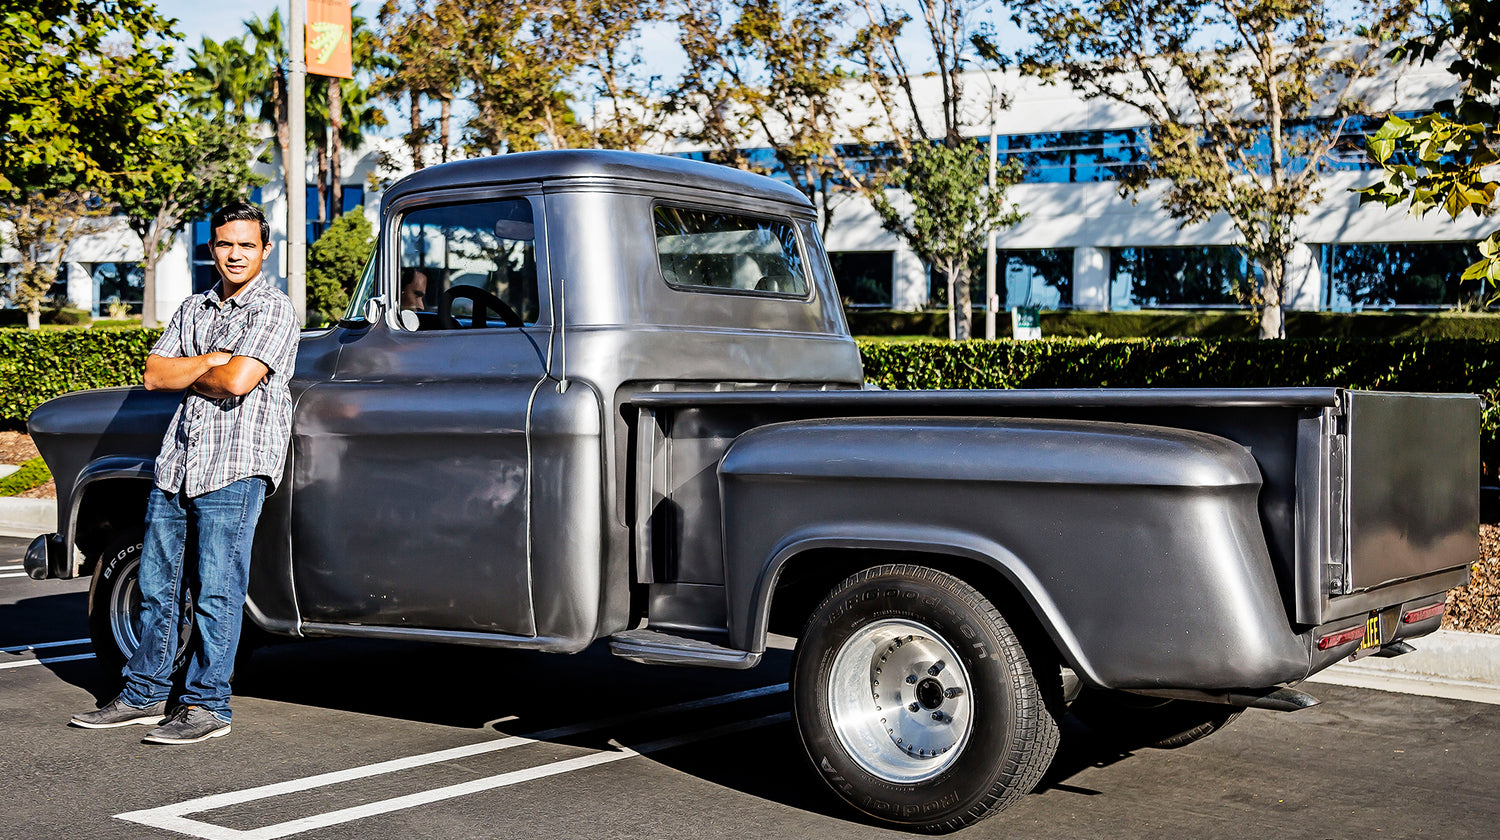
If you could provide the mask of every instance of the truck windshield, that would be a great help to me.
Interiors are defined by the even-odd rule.
[[[654,212],[657,249],[663,276],[670,285],[680,288],[727,291],[782,297],[804,298],[809,291],[803,262],[793,226],[788,220],[753,217],[714,211],[658,205]]]
[[[354,323],[363,324],[366,314],[365,309],[370,298],[375,292],[375,272],[377,251],[373,248],[371,253],[350,297],[350,301],[341,323],[349,324]]]

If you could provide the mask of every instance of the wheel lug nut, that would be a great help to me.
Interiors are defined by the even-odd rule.
[[[939,660],[931,666],[928,670],[929,675],[936,676],[946,667],[943,661]]]
[[[934,711],[931,716],[934,721],[945,722],[949,719],[940,711]]]
[[[964,695],[964,689],[956,686],[946,689],[945,693],[946,697],[951,699]]]
[[[918,680],[916,675],[908,675],[906,678],[906,684],[916,684]]]
[[[920,707],[918,703],[914,702],[908,706],[909,711],[915,712],[919,711]]]

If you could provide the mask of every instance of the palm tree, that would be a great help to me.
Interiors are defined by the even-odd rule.
[[[288,202],[294,188],[303,190],[304,173],[292,173],[286,165],[290,152],[290,131],[288,93],[289,52],[286,27],[277,7],[265,20],[254,16],[245,22],[248,34],[251,80],[259,91],[259,117],[274,126],[282,163],[285,195]]]

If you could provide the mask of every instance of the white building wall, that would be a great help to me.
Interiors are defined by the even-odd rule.
[[[1073,306],[1078,309],[1092,311],[1101,311],[1109,309],[1111,271],[1110,254],[1107,249],[1082,246],[1074,249],[1073,260]]]

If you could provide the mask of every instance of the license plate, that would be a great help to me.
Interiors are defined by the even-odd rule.
[[[1356,650],[1356,654],[1370,650],[1377,649],[1381,646],[1380,618],[1378,613],[1371,613],[1367,619],[1364,637]]]
[[[1382,647],[1382,624],[1394,627],[1394,621],[1384,621],[1380,612],[1372,612],[1368,615],[1365,627],[1365,633],[1359,645],[1350,658],[1357,659],[1373,654]],[[1389,617],[1394,619],[1394,614]]]

